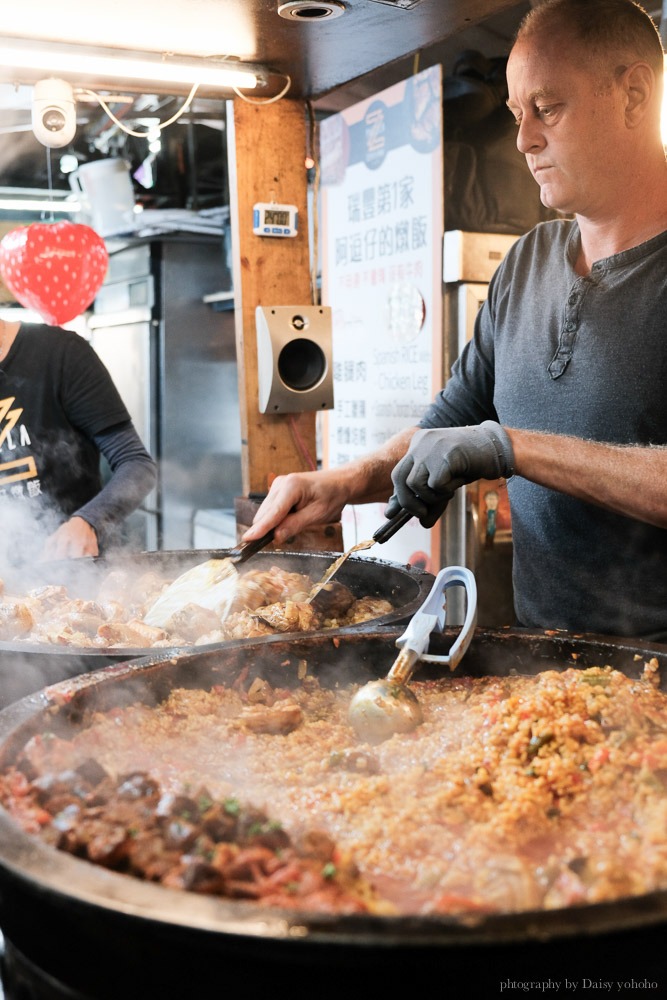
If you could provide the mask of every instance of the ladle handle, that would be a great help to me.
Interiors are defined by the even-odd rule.
[[[423,661],[447,664],[453,670],[458,665],[468,648],[473,637],[477,619],[477,591],[475,577],[468,568],[457,566],[451,566],[440,570],[428,596],[420,608],[413,617],[404,633],[395,642],[399,648],[412,650],[417,654],[417,658]],[[466,616],[462,627],[448,654],[444,655],[429,654],[427,651],[431,632],[443,630],[445,622],[446,589],[455,585],[463,585],[466,591]]]

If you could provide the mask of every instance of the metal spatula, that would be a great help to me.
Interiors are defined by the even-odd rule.
[[[356,552],[368,549],[377,543],[384,543],[390,538],[415,515],[405,510],[402,510],[392,518],[386,521],[373,535],[371,539],[357,543],[335,560],[328,568],[323,576],[311,590],[306,603],[311,603],[317,595],[330,581],[350,555]]]
[[[245,543],[221,559],[210,559],[191,568],[182,574],[167,587],[157,599],[143,618],[146,624],[157,627],[164,627],[173,616],[189,604],[194,604],[213,611],[220,616],[221,621],[225,619],[229,613],[234,599],[238,577],[236,567],[245,561],[272,541],[274,534],[273,529],[259,539]]]

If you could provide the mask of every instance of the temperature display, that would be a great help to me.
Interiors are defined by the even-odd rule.
[[[297,211],[296,206],[292,205],[269,203],[258,203],[253,206],[253,233],[260,236],[279,237],[293,237],[297,235]]]

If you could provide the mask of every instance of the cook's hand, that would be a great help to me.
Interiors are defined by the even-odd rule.
[[[243,542],[260,538],[270,530],[275,529],[274,539],[277,544],[284,542],[311,526],[325,524],[339,520],[346,497],[335,476],[321,472],[292,473],[275,477],[268,494],[258,509],[252,525],[243,535]]]
[[[74,516],[64,523],[52,534],[48,537],[43,547],[41,558],[43,561],[99,555],[98,539],[95,531],[89,523],[80,517]]]
[[[505,430],[496,422],[486,421],[479,425],[438,429],[423,429],[416,432],[412,438],[408,452],[392,471],[394,490],[384,514],[390,519],[403,507],[417,516],[424,527],[431,528],[442,514],[455,492],[460,486],[482,479],[491,480],[512,475],[514,463],[512,444]]]

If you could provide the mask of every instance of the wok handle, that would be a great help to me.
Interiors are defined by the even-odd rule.
[[[250,541],[245,543],[237,549],[231,551],[228,557],[234,564],[239,564],[244,562],[271,542],[274,537],[274,529],[272,529],[259,539]]]
[[[390,539],[393,535],[411,519],[414,515],[405,509],[401,509],[398,513],[384,523],[373,535],[373,541],[377,543],[383,543]]]

